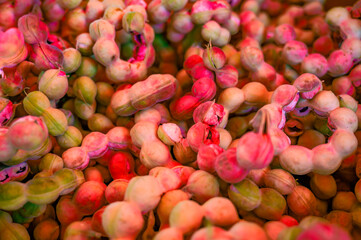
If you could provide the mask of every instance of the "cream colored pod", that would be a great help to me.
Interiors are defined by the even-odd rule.
[[[137,204],[133,202],[119,201],[110,204],[106,207],[102,216],[102,223],[104,230],[110,239],[114,240],[117,239],[135,239],[143,227],[144,221],[140,208]]]
[[[148,212],[156,208],[158,204],[163,193],[163,188],[155,177],[148,175],[146,176],[140,176],[132,178],[129,183],[125,193],[124,200],[131,202],[136,203],[143,214]]]
[[[68,80],[65,72],[62,71],[58,69],[49,69],[44,72],[44,73],[40,75],[38,83],[39,87],[39,90],[45,94],[50,100],[57,100],[65,96],[66,93],[68,89]]]

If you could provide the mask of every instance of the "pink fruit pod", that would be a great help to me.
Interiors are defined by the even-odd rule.
[[[131,142],[131,138],[129,129],[124,127],[115,127],[108,131],[106,135],[108,139],[108,146],[110,149],[117,150],[123,150],[128,148]]]
[[[329,139],[329,141],[340,157],[344,158],[349,157],[356,150],[358,141],[357,140],[356,136],[351,132],[347,130],[343,129],[337,129],[332,135]]]
[[[5,98],[1,97],[0,97],[0,127],[5,125],[12,117],[15,109],[14,110],[13,103],[9,100]]]
[[[72,200],[70,195],[61,196],[56,206],[56,216],[58,220],[62,225],[66,226],[70,224],[75,221],[79,221],[83,218],[82,214]]]
[[[148,176],[138,176],[131,179],[128,185],[127,189],[125,193],[124,200],[128,202],[136,203],[143,214],[147,213],[151,210],[155,209],[159,202],[162,194],[164,193],[162,187],[154,176],[146,175]]]
[[[360,39],[361,37],[361,30],[360,32],[361,25],[361,21],[358,19],[348,18],[341,22],[339,26],[340,28],[340,34],[343,39],[357,38]]]
[[[196,64],[190,71],[190,75],[193,80],[194,81],[195,81],[201,78],[206,77],[211,78],[213,81],[214,77],[213,71],[209,70],[204,64],[203,62],[200,63]]]
[[[198,152],[199,147],[204,143],[212,143],[219,144],[219,135],[218,131],[209,126],[208,125],[201,122],[199,122],[195,124],[188,130],[186,139],[187,139],[189,145],[192,149],[193,151]]]
[[[335,109],[329,113],[328,121],[328,125],[332,130],[341,129],[347,130],[355,133],[358,128],[358,121],[356,113],[352,110],[348,108],[342,107]]]
[[[98,40],[99,38],[103,37],[111,39],[114,39],[115,37],[115,27],[108,21],[103,19],[99,19],[94,21],[89,25],[89,33],[91,37],[94,42]]]
[[[108,166],[109,172],[113,179],[124,179],[128,180],[132,179],[136,175],[134,172],[135,163],[133,158],[131,154],[127,152],[119,151],[112,155],[109,161]]]
[[[361,65],[359,64],[357,65],[352,69],[347,77],[348,77],[351,82],[352,82],[355,87],[359,87],[361,84]]]
[[[297,88],[293,85],[285,84],[276,88],[272,95],[271,99],[271,103],[273,103],[280,104],[285,112],[289,112],[293,110],[295,107],[299,99],[299,94]]]
[[[242,167],[246,169],[260,169],[265,167],[269,165],[273,159],[274,153],[273,146],[269,134],[263,132],[267,129],[263,129],[269,125],[264,122],[268,120],[264,119],[261,123],[258,133],[253,132],[249,132],[243,135],[239,140],[237,146],[237,152],[236,152],[238,164]]]
[[[169,108],[172,116],[177,120],[187,120],[192,118],[193,112],[199,105],[201,103],[199,99],[195,97],[190,94],[186,94],[180,98],[171,102]]]
[[[218,104],[213,101],[208,101],[206,102],[201,104],[194,110],[193,115],[193,119],[195,123],[201,122],[208,125],[213,126],[218,126],[222,121],[223,116],[225,115],[224,108],[222,105]]]
[[[191,71],[195,65],[196,65],[203,62],[203,60],[201,56],[196,54],[195,54],[193,55],[192,55],[185,59],[184,64],[183,62],[183,67],[188,74],[191,74]]]
[[[237,85],[238,81],[238,71],[234,66],[230,65],[225,65],[223,68],[216,71],[216,81],[217,85],[221,88],[227,88],[234,87]]]
[[[297,238],[299,240],[313,239],[318,240],[316,239],[321,239],[338,240],[336,239],[350,240],[352,239],[349,234],[346,230],[334,224],[329,223],[325,222],[318,222],[320,223],[316,223],[302,232]]]
[[[164,123],[158,127],[157,134],[159,138],[161,141],[169,146],[171,145],[175,145],[175,144],[180,142],[183,137],[181,131],[180,127],[177,124],[173,123]]]
[[[336,50],[331,53],[327,60],[329,69],[328,70],[329,74],[333,77],[336,77],[344,75],[349,72],[353,65],[353,59],[351,54],[339,49],[340,50]]]
[[[218,48],[219,47],[214,47],[210,44],[211,45],[208,45],[206,49],[203,53],[203,62],[205,66],[209,69],[213,71],[215,71],[222,68],[225,65],[226,61],[226,56],[222,49]]]
[[[304,73],[299,76],[293,83],[293,84],[300,93],[300,96],[304,99],[312,99],[318,92],[322,90],[322,83],[320,79],[315,75],[311,73]]]
[[[135,239],[142,229],[144,224],[144,220],[141,211],[139,207],[136,203],[124,201],[110,203],[105,209],[102,215],[102,223],[104,230],[108,236],[112,239]]]
[[[182,186],[186,185],[191,174],[196,171],[194,168],[188,166],[178,165],[180,166],[176,166],[172,168],[171,168],[180,178],[181,182],[181,186]]]
[[[274,39],[277,44],[282,45],[286,44],[287,42],[292,41],[296,39],[296,33],[293,26],[289,24],[281,24],[276,27],[274,33]]]
[[[180,176],[173,171],[169,168],[163,167],[155,167],[150,170],[149,175],[155,177],[163,189],[163,192],[166,192],[177,189],[181,186],[181,181]]]
[[[253,72],[257,70],[264,61],[264,58],[262,50],[260,48],[251,46],[246,46],[240,53],[240,60],[242,64],[243,67],[249,71]]]
[[[256,71],[251,73],[251,80],[254,82],[259,82],[263,84],[263,85],[267,87],[267,89],[271,89],[272,88],[272,84],[276,79],[276,71],[273,66],[272,66],[266,62],[263,62],[258,68]]]
[[[156,240],[166,240],[170,239],[175,240],[183,240],[183,233],[178,228],[172,227],[174,228],[168,227],[170,228],[165,228],[156,233],[156,234],[153,239]]]
[[[25,86],[24,81],[24,79],[16,68],[17,67],[12,67],[14,68],[4,68],[3,71],[4,76],[2,77],[0,73],[0,87],[3,94],[9,96],[14,96],[18,95],[23,91]]]
[[[304,43],[299,41],[294,40],[286,43],[283,49],[282,54],[284,61],[288,64],[292,66],[292,65],[296,65],[302,62],[305,57],[306,57],[308,53],[308,49],[306,45]]]
[[[202,77],[194,82],[194,83],[191,90],[193,96],[199,99],[201,102],[210,100],[214,98],[216,94],[217,88],[217,87],[214,81],[210,78],[206,77]]]
[[[189,178],[187,183],[183,190],[191,194],[192,195],[192,199],[196,201],[201,204],[202,204],[208,200],[219,195],[220,188],[219,183],[216,177],[213,175],[205,171],[201,170],[196,170],[198,171],[193,172]]]
[[[270,136],[274,151],[274,155],[277,156],[290,146],[291,142],[290,138],[280,129],[278,128],[271,127],[268,132]]]
[[[148,142],[157,140],[157,132],[158,126],[156,123],[148,121],[141,121],[139,122],[138,122],[131,128],[130,133],[131,139],[133,144],[137,147],[142,147],[145,142]]]
[[[30,44],[37,44],[41,42],[46,42],[46,41],[48,37],[48,30],[46,24],[41,21],[40,20],[35,14],[28,14],[19,18],[18,23],[18,29],[23,33],[25,41]]]
[[[105,204],[105,200],[104,193],[106,186],[105,184],[97,181],[88,181],[80,185],[74,194],[72,199],[74,203],[75,203],[79,210],[79,211],[85,215],[91,215],[95,212],[101,207]]]
[[[322,55],[317,53],[312,53],[314,54],[309,54],[308,56],[304,58],[301,64],[301,68],[302,72],[306,73],[310,73],[316,75],[317,77],[321,77],[325,75],[327,73],[328,69],[328,63],[326,58]]]
[[[242,27],[244,37],[248,37],[252,38],[256,40],[260,43],[263,41],[263,38],[265,27],[264,23],[259,20],[260,19],[255,18],[251,20],[246,24]]]
[[[0,69],[1,69],[5,67],[13,67],[15,66],[26,59],[28,55],[28,50],[24,42],[24,37],[22,33],[16,28],[11,28],[4,32],[0,30]]]
[[[190,200],[184,200],[182,201],[177,203],[177,204],[172,210],[169,216],[169,223],[170,227],[174,227],[179,229],[184,234],[193,232],[201,226],[203,217],[204,217],[204,212],[202,208],[197,202]]]
[[[191,240],[201,240],[214,239],[231,240],[235,238],[227,231],[222,228],[214,226],[208,226],[199,229],[195,232],[194,233],[190,239]]]
[[[139,82],[135,83],[130,89],[129,95],[131,100],[131,103],[133,107],[139,110],[147,108],[152,106],[159,102],[170,99],[175,94],[176,86],[176,78],[169,74],[154,74],[149,76],[146,80]]]
[[[44,42],[41,42],[38,44],[33,45],[35,57],[34,62],[36,67],[41,70],[54,69],[58,68],[62,68],[63,60],[64,59],[62,51],[56,47],[51,45]]]
[[[138,111],[138,110],[131,105],[130,93],[130,89],[129,88],[127,89],[119,90],[115,92],[112,96],[110,105],[113,110],[117,115],[122,116],[128,116],[132,115]]]
[[[268,238],[263,228],[256,223],[248,221],[242,220],[232,226],[229,230],[229,233],[231,233],[233,237],[238,239],[241,240],[253,239],[262,240],[267,240]]]
[[[211,199],[210,199],[202,205],[203,211],[204,209],[205,218],[212,224],[223,227],[231,226],[237,222],[239,221],[239,219],[236,207],[233,204],[228,198],[222,197],[215,197]]]
[[[279,156],[280,163],[283,168],[293,174],[299,175],[303,175],[308,173],[312,171],[313,169],[313,164],[312,160],[313,156],[313,151],[305,147],[296,145],[290,145],[289,147],[282,152]]]
[[[171,12],[163,5],[161,0],[154,0],[156,1],[151,1],[148,6],[147,9],[149,16],[150,20],[153,22],[157,24],[167,22],[171,14]]]
[[[324,175],[329,175],[335,172],[340,166],[342,162],[342,158],[335,149],[332,144],[328,143],[326,144],[322,144],[317,146],[312,149],[313,155],[312,161],[313,163],[313,172],[316,173]]]
[[[83,170],[88,166],[90,160],[87,152],[85,148],[81,147],[74,147],[67,149],[62,155],[62,157],[64,162],[64,166],[67,168]]]
[[[159,140],[155,140],[153,141],[145,142],[142,147],[140,151],[139,156],[141,163],[143,164],[149,169],[160,166],[167,166],[172,160],[172,159],[168,146]]]
[[[90,159],[94,159],[103,156],[106,152],[108,148],[108,139],[106,135],[102,133],[98,132],[91,132],[91,133],[84,137],[83,141],[81,146],[86,149],[87,152]]]
[[[107,202],[111,203],[119,201],[123,201],[124,199],[125,192],[127,188],[129,181],[124,179],[116,179],[109,183],[105,190],[105,197],[107,201]]]
[[[275,128],[283,129],[284,126],[286,121],[285,113],[280,105],[271,103],[264,106],[259,110],[253,118],[250,123],[256,131],[262,131],[265,125],[268,128],[276,127]]]
[[[215,144],[202,144],[199,148],[199,150],[197,156],[197,164],[200,170],[202,170],[206,171],[210,173],[214,173],[215,171],[215,163],[216,157],[224,151],[221,147]]]
[[[38,148],[43,145],[46,140],[48,136],[48,130],[42,119],[43,118],[31,116],[26,116],[21,118],[20,118],[13,122],[9,128],[7,134],[10,140],[14,147],[25,150],[30,151],[34,150]]]
[[[340,49],[347,53],[351,54],[352,57],[354,62],[359,62],[361,57],[361,40],[357,38],[349,38],[343,41],[341,46]]]
[[[196,1],[193,5],[191,11],[191,16],[193,23],[198,24],[204,24],[209,21],[210,21],[213,15],[213,6],[211,1],[206,0],[202,0],[200,1]]]
[[[248,172],[248,170],[239,166],[237,159],[236,152],[236,148],[230,148],[225,151],[217,156],[214,165],[214,167],[216,171],[218,176],[223,180],[228,183],[237,183],[241,181],[247,176]]]

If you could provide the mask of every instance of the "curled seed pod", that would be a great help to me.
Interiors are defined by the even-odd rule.
[[[237,183],[231,184],[228,189],[228,195],[230,199],[237,208],[239,210],[247,211],[251,211],[258,207],[261,203],[261,192],[258,186],[251,180],[247,178]]]

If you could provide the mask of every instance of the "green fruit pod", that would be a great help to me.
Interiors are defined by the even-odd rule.
[[[76,97],[84,102],[89,103],[87,104],[92,104],[95,100],[97,92],[97,87],[93,80],[91,78],[84,76],[83,76],[76,79],[73,84],[73,90]]]
[[[87,120],[93,116],[96,110],[96,101],[95,101],[91,104],[89,104],[77,98],[74,102],[74,113],[80,118],[84,120]]]
[[[43,115],[44,121],[48,129],[50,135],[55,136],[59,136],[64,134],[68,127],[68,124],[67,119],[65,115],[61,110],[54,108],[47,108],[43,113]]]
[[[285,198],[277,191],[271,188],[261,188],[261,203],[254,211],[255,214],[260,217],[269,220],[279,220],[282,216],[285,211],[287,206]]]
[[[31,180],[26,183],[27,188],[26,190],[26,194],[28,198],[28,201],[37,204],[48,204],[53,202],[58,198],[59,194],[61,191],[61,187],[54,177],[40,177],[39,178],[35,178]]]
[[[72,73],[76,71],[79,67],[81,63],[81,54],[77,49],[73,48],[68,48],[64,50],[63,51],[64,58],[63,65],[63,71],[66,73]]]
[[[261,192],[258,186],[251,180],[246,178],[240,182],[235,184],[231,184],[229,188],[228,189],[228,195],[230,199],[235,205],[237,209],[247,211],[251,211],[258,207],[261,203]]]
[[[39,91],[32,91],[34,92],[30,92],[23,100],[23,105],[26,112],[31,115],[36,116],[41,116],[46,109],[49,108],[50,108],[50,102],[47,96],[43,93]]]
[[[0,209],[8,211],[13,211],[19,209],[27,202],[26,189],[26,185],[20,182],[12,181],[14,182],[10,182],[0,185]]]
[[[80,145],[82,141],[83,137],[79,129],[73,126],[69,126],[68,128],[63,135],[59,136],[56,137],[58,143],[62,148],[67,149],[72,147],[76,147]]]
[[[80,178],[79,180],[77,173],[75,172],[78,170],[67,169],[69,168],[64,168],[54,173],[53,177],[55,180],[60,186],[61,190],[59,194],[59,195],[63,195],[68,194],[74,190],[83,182],[84,178]]]

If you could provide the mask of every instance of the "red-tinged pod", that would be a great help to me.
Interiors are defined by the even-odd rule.
[[[169,107],[172,115],[175,119],[180,120],[187,120],[192,118],[193,112],[199,105],[201,103],[199,99],[189,94],[187,94],[182,97],[174,101],[172,101]]]
[[[0,97],[0,126],[4,126],[12,117],[15,109],[13,103],[9,100],[5,98]]]
[[[193,96],[197,98],[202,102],[211,100],[215,97],[217,89],[217,87],[214,81],[210,78],[206,77],[202,77],[194,82],[194,83],[191,90]]]
[[[18,21],[18,26],[19,30],[23,33],[25,41],[30,44],[38,44],[47,40],[48,36],[48,30],[46,24],[39,19],[35,14],[29,14],[22,16]]]
[[[243,180],[247,175],[249,171],[238,164],[236,153],[236,148],[230,148],[218,155],[215,160],[215,164],[214,166],[217,173],[220,178],[226,182],[231,183],[237,183]]]
[[[199,169],[212,173],[216,171],[215,161],[216,161],[217,156],[221,154],[224,150],[222,148],[215,144],[204,144],[199,147],[199,150],[197,156],[197,164],[199,168]]]
[[[41,42],[41,43],[34,45],[34,54],[35,58],[34,61],[37,68],[41,70],[54,69],[58,68],[62,68],[63,60],[64,59],[62,51],[58,48],[44,42]]]
[[[204,123],[211,126],[217,126],[221,123],[223,118],[225,115],[225,111],[223,106],[212,101],[208,101],[199,105],[194,111],[193,114],[193,119],[195,123],[200,122]]]
[[[260,169],[265,167],[269,165],[273,158],[274,152],[271,140],[269,135],[267,134],[251,132],[248,132],[241,137],[238,143],[237,148],[237,160],[239,165],[247,169]]]
[[[219,144],[219,134],[217,130],[213,127],[213,128],[201,122],[199,122],[195,124],[188,130],[187,136],[187,140],[189,145],[192,149],[193,151],[198,152],[199,148],[203,143],[207,144],[216,143],[214,144]]]
[[[5,95],[10,96],[15,96],[19,94],[23,91],[25,86],[24,83],[24,79],[21,75],[17,70],[16,67],[12,67],[14,68],[4,68],[3,71],[4,75],[3,78],[0,74],[0,86],[1,90]]]
[[[102,222],[102,216],[106,206],[103,206],[103,207],[96,211],[93,215],[91,221],[91,226],[92,230],[93,230],[100,233],[105,236],[106,234],[103,227]]]
[[[111,175],[113,179],[124,179],[129,180],[135,176],[136,176],[135,171],[134,173],[135,164],[134,160],[131,154],[130,154],[126,152],[118,152],[113,155],[109,161],[108,167]]]
[[[209,70],[204,64],[203,62],[197,64],[192,68],[190,72],[190,76],[192,77],[193,81],[195,81],[203,77],[207,77],[212,79],[213,81],[214,79],[214,75],[213,71]]]
[[[230,65],[227,65],[223,67],[223,68],[216,71],[216,81],[217,85],[221,88],[227,88],[234,87],[237,85],[238,81],[238,71],[234,66]]]

